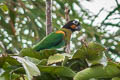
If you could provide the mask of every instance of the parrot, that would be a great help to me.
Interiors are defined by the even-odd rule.
[[[46,49],[58,49],[64,47],[68,44],[70,43],[71,35],[72,33],[76,31],[80,31],[81,30],[81,26],[79,21],[75,20],[70,20],[72,21],[69,21],[60,29],[56,31],[51,33],[45,37],[39,42],[32,47],[33,50],[38,51]]]

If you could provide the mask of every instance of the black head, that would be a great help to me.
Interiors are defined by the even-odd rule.
[[[76,31],[80,31],[81,28],[80,23],[79,21],[73,20],[71,21],[70,21],[62,27],[68,29],[69,29],[73,32]]]

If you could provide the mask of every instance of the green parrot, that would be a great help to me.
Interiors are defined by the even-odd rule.
[[[76,31],[80,31],[81,28],[80,23],[81,22],[74,20],[69,21],[67,24],[66,24],[60,29],[57,31],[51,33],[47,36],[44,38],[38,43],[32,47],[33,50],[38,51],[45,49],[58,49],[64,47],[68,44],[70,43],[71,34]]]

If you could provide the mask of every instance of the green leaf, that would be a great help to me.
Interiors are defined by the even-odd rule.
[[[27,56],[36,58],[41,60],[42,59],[46,59],[50,56],[54,54],[56,54],[56,50],[42,50],[39,52],[37,52],[33,50],[30,48],[24,48],[26,49],[22,49],[20,53],[20,56]]]
[[[1,56],[0,59],[0,67],[2,67],[5,62],[5,58]]]
[[[105,57],[105,56],[103,56],[103,52],[105,49],[104,46],[101,45],[101,44],[95,42],[89,42],[87,47],[86,46],[82,45],[82,47],[79,50],[76,51],[76,53],[74,53],[73,57],[72,57],[72,59],[75,59],[78,58],[78,59],[84,60],[87,59],[87,62],[91,64],[98,64],[98,63],[101,63],[102,60],[101,59],[103,59],[103,57]],[[104,59],[105,59],[105,58]]]
[[[104,66],[106,66],[107,62],[106,56],[104,55],[103,51],[105,50],[104,46],[101,45],[101,44],[94,42],[90,42],[89,44],[88,42],[87,52],[87,56],[86,54],[87,61],[89,66],[99,64],[104,64],[102,63],[106,62]]]
[[[100,44],[95,42],[92,42],[88,43],[87,51],[87,55],[86,55],[88,60],[94,60],[99,58],[99,56],[100,58],[102,53],[105,49],[104,46],[103,46]]]
[[[51,64],[64,61],[65,57],[64,55],[60,54],[54,54],[54,55],[49,57],[48,59],[48,63],[46,64]]]
[[[12,57],[14,56],[5,55],[7,56],[1,56],[0,59],[0,65],[1,69],[5,70],[4,71],[0,76],[0,80],[11,80],[11,75],[12,77],[12,79],[15,80],[13,78],[14,78],[17,76],[11,73],[13,72],[18,68],[20,68],[18,67],[22,65],[14,58]],[[1,72],[0,71],[0,73],[1,73]]]
[[[17,61],[21,63],[25,70],[28,78],[28,80],[32,80],[33,78],[33,76],[37,76],[40,75],[40,72],[37,66],[33,63],[29,61],[24,59],[24,58],[16,56],[17,57],[13,57],[17,59]]]
[[[20,65],[20,64],[17,60],[10,56],[1,56],[0,59],[0,67],[2,67],[6,61],[7,62],[9,63],[9,64],[14,66],[15,65]]]
[[[57,80],[58,78],[58,77],[49,73],[43,73],[45,72],[42,73],[41,71],[41,76],[38,76],[34,79],[37,80]]]
[[[79,50],[76,51],[76,54],[75,52],[72,58],[74,59],[75,58],[85,59],[86,58],[89,60],[94,60],[98,58],[100,56],[101,56],[102,53],[105,49],[103,45],[102,47],[102,45],[95,42],[91,42],[87,44],[89,45],[87,47],[83,45],[82,46]]]
[[[40,65],[45,65],[43,66],[47,65],[47,59],[42,59],[39,64]]]
[[[105,53],[101,54],[101,55],[98,59],[92,60],[87,60],[87,62],[89,66],[99,64],[103,64],[101,65],[106,66],[108,61],[106,55],[105,57]]]
[[[56,75],[60,76],[69,77],[73,77],[75,74],[75,72],[70,69],[70,68],[58,66],[38,66],[38,68],[39,68],[41,72],[45,72]]]
[[[81,59],[82,59],[82,60],[86,58],[86,49],[85,51],[86,48],[83,44],[82,47],[78,50],[76,51],[72,57],[72,59],[77,59],[75,58]]]
[[[116,77],[112,78],[112,80],[120,80],[120,78],[119,77]]]
[[[85,69],[79,72],[75,75],[74,80],[88,80],[92,78],[113,78],[111,77],[119,76],[120,74],[120,70],[114,63],[114,65],[110,63],[105,67],[104,67],[100,65],[88,68]]]
[[[10,80],[9,76],[10,78],[9,72],[5,72],[1,75],[0,76],[0,80]]]
[[[26,56],[24,57],[27,61],[28,60],[33,63],[37,65],[41,62],[41,60],[34,58]]]
[[[3,4],[1,4],[0,7],[4,13],[8,12],[8,8],[7,5]]]

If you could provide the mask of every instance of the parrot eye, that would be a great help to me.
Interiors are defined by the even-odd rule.
[[[73,23],[73,24],[78,25],[79,23],[79,22],[74,20]]]

